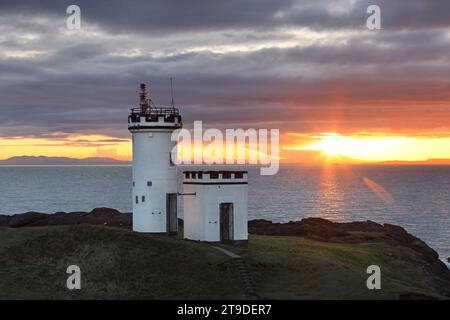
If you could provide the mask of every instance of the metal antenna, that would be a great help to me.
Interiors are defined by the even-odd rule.
[[[141,83],[140,86],[140,91],[139,95],[140,99],[140,104],[141,112],[145,113],[148,108],[148,101],[147,96],[146,85],[145,83]]]
[[[171,91],[171,107],[174,108],[175,108],[174,98],[173,87],[173,81],[172,77],[170,77]]]

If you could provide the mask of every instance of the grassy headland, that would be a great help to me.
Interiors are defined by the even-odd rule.
[[[244,299],[246,295],[238,270],[232,259],[213,248],[211,244],[186,241],[161,235],[138,234],[129,230],[130,216],[108,209],[98,209],[88,213],[47,215],[32,213],[0,219],[4,227],[0,227],[0,299]],[[228,249],[241,255],[251,273],[258,295],[262,298],[285,299],[402,299],[427,298],[450,299],[450,272],[439,260],[436,253],[423,242],[399,227],[365,222],[345,224],[335,224],[322,219],[306,219],[302,221],[283,224],[275,224],[262,220],[250,222],[249,230],[254,234],[250,236],[248,246],[222,245]],[[81,290],[70,290],[66,289],[67,267],[74,264],[81,268]],[[378,265],[381,269],[381,290],[368,290],[366,286],[368,265]]]
[[[409,248],[398,246],[393,246],[382,243],[352,244],[335,243],[316,241],[298,237],[268,236],[251,236],[248,248],[246,259],[252,273],[257,292],[263,297],[279,299],[387,299],[428,298],[448,299],[445,294],[444,282],[440,283],[434,279],[434,275],[426,268],[427,264],[420,254]],[[369,276],[366,271],[369,265],[378,265],[381,269],[381,290],[367,290],[366,280]]]
[[[173,239],[165,236],[136,234],[130,230],[112,227],[85,225],[58,226],[23,228],[0,228],[0,299],[219,299],[244,298],[245,294],[242,288],[232,261],[221,253],[207,245]],[[66,285],[67,276],[66,268],[73,263],[81,268],[81,290],[67,290]]]

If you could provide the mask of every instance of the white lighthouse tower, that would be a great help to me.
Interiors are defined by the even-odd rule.
[[[182,119],[178,109],[174,107],[173,98],[171,107],[160,108],[155,106],[147,96],[146,85],[140,84],[140,108],[133,108],[128,118],[128,129],[132,133],[133,149],[133,230],[138,232],[155,233],[176,233],[178,228],[177,223],[177,169],[171,158],[171,151],[177,142],[171,141],[171,135],[174,130],[182,127]]]

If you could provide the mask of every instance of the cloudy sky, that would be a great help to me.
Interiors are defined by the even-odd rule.
[[[359,150],[361,141],[385,155],[375,158],[373,154],[365,156],[377,160],[418,160],[430,158],[450,158],[450,0],[333,1],[269,0],[185,1],[163,0],[137,1],[44,1],[1,0],[0,5],[0,158],[22,155],[112,156],[125,159],[130,157],[130,138],[126,125],[129,109],[137,103],[137,88],[141,81],[149,82],[152,98],[159,105],[168,105],[170,101],[169,76],[174,77],[176,103],[181,110],[187,127],[195,120],[203,120],[206,126],[222,128],[281,128],[283,149],[293,158],[298,150],[315,150],[307,146],[326,143],[332,132],[333,142]],[[381,30],[367,30],[367,7],[373,3],[381,7]],[[81,7],[81,30],[68,30],[66,9],[71,3]]]

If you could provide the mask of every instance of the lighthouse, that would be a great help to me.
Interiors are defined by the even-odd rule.
[[[132,108],[128,120],[128,128],[132,135],[133,165],[132,199],[133,203],[133,230],[137,232],[154,233],[176,233],[178,228],[177,213],[177,169],[172,160],[171,153],[176,143],[170,139],[173,131],[182,127],[182,118],[172,99],[171,107],[157,107],[148,96],[146,84],[140,84],[139,107]]]

